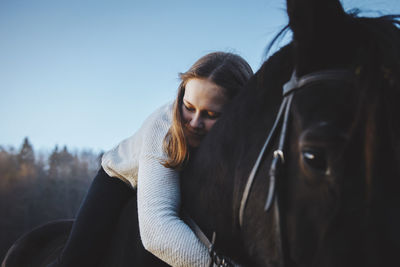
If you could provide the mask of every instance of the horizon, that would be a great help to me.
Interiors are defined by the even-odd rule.
[[[33,152],[35,156],[35,162],[43,160],[47,161],[51,155],[55,152],[61,153],[65,148],[70,155],[81,157],[79,156],[90,154],[94,156],[100,156],[106,151],[101,149],[99,150],[95,150],[91,148],[77,148],[79,147],[72,148],[65,145],[59,146],[61,145],[56,144],[52,147],[40,148],[36,148],[29,138],[29,137],[24,137],[20,144],[16,146],[10,145],[6,145],[0,144],[0,152],[3,151],[12,155],[18,155],[23,148],[25,140],[27,138],[29,143],[32,147]]]

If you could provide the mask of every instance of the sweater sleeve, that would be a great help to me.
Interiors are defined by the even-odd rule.
[[[157,120],[143,131],[143,144],[141,153],[139,159],[139,165],[137,193],[138,197],[138,212],[140,233],[144,247],[153,254],[165,262],[175,267],[186,266],[207,266],[210,260],[207,249],[198,239],[189,227],[179,218],[180,200],[180,191],[179,172],[162,166],[160,162],[165,156],[162,150],[162,143],[170,124],[164,120]]]
[[[105,172],[111,177],[115,177],[120,179],[129,184],[135,189],[137,185],[138,165],[140,150],[142,146],[141,141],[141,130],[135,133],[135,134],[119,143],[119,144],[112,149],[104,153],[102,157],[101,164]]]

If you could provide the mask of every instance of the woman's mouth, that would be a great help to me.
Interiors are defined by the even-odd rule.
[[[200,132],[191,130],[189,129],[187,129],[187,134],[192,137],[199,138],[203,138],[205,134],[205,133]]]
[[[199,143],[204,137],[206,133],[203,130],[199,131],[194,129],[190,127],[185,127],[184,130],[186,137],[190,145],[195,146],[197,146]]]

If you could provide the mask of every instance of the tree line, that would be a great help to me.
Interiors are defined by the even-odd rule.
[[[86,193],[91,182],[99,168],[101,155],[88,151],[70,152],[65,145],[61,150],[57,145],[49,155],[40,155],[35,152],[28,138],[25,138],[19,150],[0,146],[0,259],[3,259],[8,248],[24,233],[44,223],[54,220],[74,217]]]

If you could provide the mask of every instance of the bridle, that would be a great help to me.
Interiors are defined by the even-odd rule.
[[[309,85],[317,83],[323,83],[331,81],[354,81],[354,72],[348,69],[331,69],[327,70],[314,72],[297,78],[296,69],[293,72],[290,80],[283,85],[283,98],[280,107],[273,125],[249,175],[242,196],[239,209],[239,225],[243,229],[244,213],[251,189],[260,166],[267,151],[271,151],[273,145],[273,141],[275,137],[279,132],[277,148],[273,152],[273,156],[269,170],[269,184],[264,211],[268,212],[273,205],[274,218],[275,222],[274,229],[277,233],[277,240],[273,240],[280,248],[280,252],[283,254],[281,223],[281,219],[277,194],[278,194],[276,187],[277,180],[286,160],[285,153],[285,143],[287,136],[291,105],[294,96],[294,92],[309,87]]]
[[[285,155],[284,150],[290,111],[293,97],[295,91],[300,90],[311,84],[329,81],[348,81],[354,79],[354,73],[348,69],[330,69],[311,73],[298,78],[294,69],[290,80],[283,85],[283,99],[274,123],[250,173],[245,186],[240,204],[239,213],[239,224],[241,228],[243,226],[244,214],[247,202],[253,182],[261,163],[268,148],[272,145],[272,141],[280,125],[281,129],[278,141],[278,148],[273,153],[273,159],[269,171],[269,186],[264,210],[269,211],[273,202],[277,203],[276,192],[276,181],[280,171],[285,162]]]
[[[282,257],[283,266],[285,260],[283,256],[284,252],[283,240],[281,228],[281,218],[278,201],[276,185],[279,174],[285,163],[285,141],[287,138],[288,125],[290,114],[291,105],[295,91],[304,89],[312,84],[330,81],[354,81],[354,72],[348,69],[330,69],[316,72],[299,77],[298,78],[294,69],[290,80],[283,85],[283,98],[277,115],[273,125],[262,148],[250,173],[245,186],[240,204],[239,213],[239,226],[243,229],[244,213],[251,189],[253,183],[261,163],[267,150],[273,145],[272,141],[280,128],[280,132],[278,140],[278,146],[273,153],[273,157],[269,171],[269,184],[264,211],[268,212],[273,204],[274,220],[275,224],[274,229],[277,233],[275,243],[279,248],[280,254]]]

